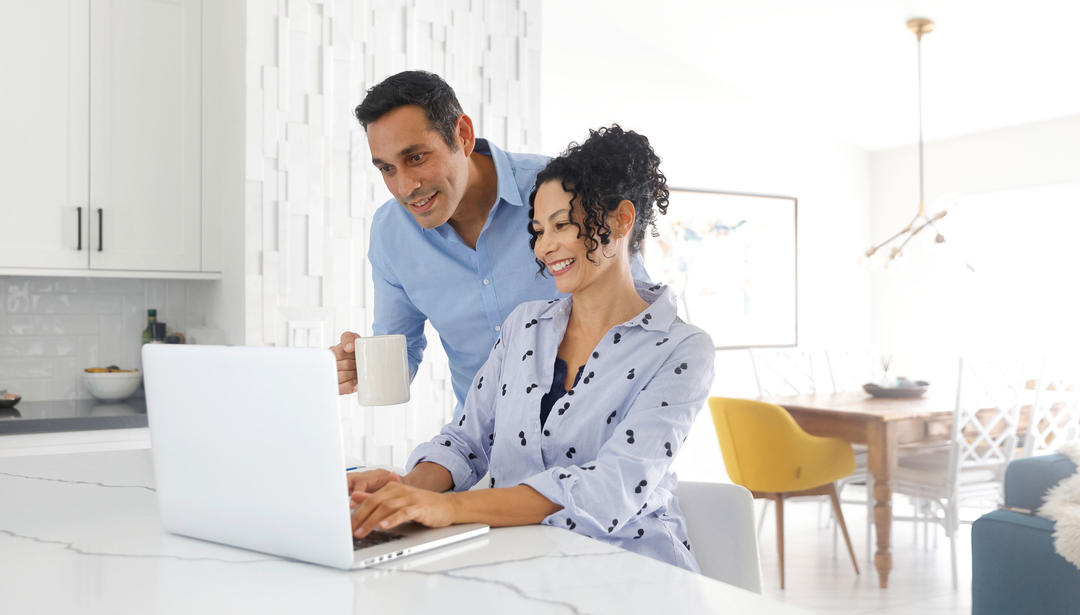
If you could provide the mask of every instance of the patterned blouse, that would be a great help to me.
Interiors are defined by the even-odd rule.
[[[632,319],[613,327],[597,345],[583,368],[580,380],[557,402],[542,428],[538,408],[552,378],[557,352],[568,323],[573,298],[523,303],[509,315],[486,363],[473,380],[461,418],[445,426],[438,436],[414,449],[407,466],[410,470],[421,461],[435,462],[450,471],[456,492],[468,489],[490,473],[489,487],[504,487],[525,484],[563,508],[541,522],[569,530],[694,571],[698,570],[674,491],[678,480],[670,467],[707,396],[713,377],[714,346],[707,333],[677,318],[675,292],[663,285],[637,284],[638,295],[650,305]]]

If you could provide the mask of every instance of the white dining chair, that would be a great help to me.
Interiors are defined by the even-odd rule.
[[[815,369],[814,352],[797,348],[751,348],[747,350],[752,366],[759,399],[798,395],[816,395],[820,390]],[[757,533],[759,537],[763,527],[766,514],[769,508],[771,500],[763,500],[757,524]],[[805,499],[818,501],[818,517],[820,526],[823,507],[828,506],[828,499],[823,496],[809,496]],[[834,552],[837,544],[837,531],[834,523]],[[865,453],[862,466],[865,471]],[[838,489],[843,487],[838,483]]]
[[[813,356],[810,352],[796,348],[753,348],[748,350],[753,370],[759,398],[798,395],[812,395],[818,392]]]
[[[900,457],[893,478],[893,493],[917,498],[928,504],[931,515],[907,518],[894,516],[894,520],[928,521],[941,524],[950,540],[952,583],[954,588],[958,587],[956,535],[960,522],[958,511],[961,499],[991,499],[1000,504],[1005,468],[1015,455],[1017,426],[1021,406],[1031,402],[1034,391],[1026,388],[1025,383],[1030,375],[1022,361],[960,358],[956,405],[954,409],[948,449]]]
[[[1027,456],[1047,454],[1055,451],[1067,442],[1080,440],[1080,388],[1075,379],[1078,375],[1060,371],[1056,362],[1052,361],[1044,365],[1043,376],[1034,384],[1035,398],[1031,408],[1031,413],[1025,436],[1022,455]]]
[[[690,542],[702,572],[706,576],[760,594],[762,590],[762,579],[757,540],[754,524],[753,498],[748,490],[738,485],[727,483],[683,482],[678,483],[676,496],[686,522]]]

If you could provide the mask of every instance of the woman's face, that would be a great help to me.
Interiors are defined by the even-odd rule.
[[[530,224],[537,236],[534,248],[535,257],[545,264],[548,273],[554,277],[558,291],[562,293],[579,292],[597,280],[614,273],[619,256],[625,251],[621,242],[614,242],[606,246],[601,244],[591,255],[593,261],[589,260],[583,234],[579,237],[579,226],[574,223],[582,219],[580,204],[572,203],[573,195],[563,190],[560,181],[553,180],[544,183],[538,188],[534,201],[534,217]],[[609,221],[614,237],[617,233],[613,223]]]

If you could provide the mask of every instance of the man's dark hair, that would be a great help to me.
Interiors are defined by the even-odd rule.
[[[394,109],[407,105],[417,105],[425,111],[432,128],[437,130],[452,151],[457,149],[455,137],[457,120],[463,112],[454,90],[439,76],[425,71],[404,71],[388,77],[368,90],[363,101],[355,108],[355,115],[366,131],[368,125]]]
[[[629,243],[630,254],[639,252],[646,228],[651,227],[654,237],[656,213],[666,214],[670,196],[665,175],[659,169],[660,160],[646,136],[614,125],[589,131],[589,137],[583,144],[571,143],[566,151],[554,159],[538,174],[529,201],[529,219],[534,218],[536,191],[547,181],[557,180],[581,207],[578,213],[571,216],[571,223],[577,227],[579,237],[584,237],[587,259],[594,263],[593,254],[599,247],[610,243],[612,231],[607,219],[624,199],[633,203],[636,216]],[[531,248],[535,248],[538,236],[530,221],[528,228]],[[539,274],[547,275],[546,265],[538,258]]]

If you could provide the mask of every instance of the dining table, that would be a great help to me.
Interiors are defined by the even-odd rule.
[[[893,474],[897,466],[900,446],[918,444],[946,443],[949,439],[956,398],[943,392],[914,398],[875,398],[864,392],[839,392],[837,393],[788,396],[765,398],[760,400],[784,407],[803,429],[813,435],[840,438],[849,442],[866,446],[868,470],[873,478],[873,515],[876,534],[876,548],[874,559],[880,587],[886,588],[892,567],[891,538]]]

